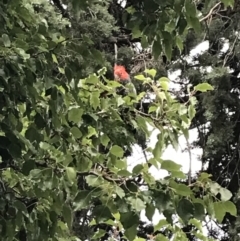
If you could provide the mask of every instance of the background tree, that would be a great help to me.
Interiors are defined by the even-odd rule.
[[[199,140],[193,145],[203,148],[202,162],[207,165],[206,171],[212,175],[212,179],[232,191],[234,195],[231,200],[235,202],[238,208],[239,198],[239,146],[239,87],[238,83],[239,79],[239,60],[238,51],[239,27],[238,23],[239,19],[239,5],[238,1],[232,1],[233,8],[226,8],[220,3],[216,1],[208,1],[208,3],[204,2],[199,2],[197,6],[198,10],[202,13],[201,24],[204,31],[199,34],[188,32],[184,44],[183,55],[176,52],[173,56],[173,61],[168,68],[174,70],[181,69],[181,73],[178,80],[182,93],[186,93],[188,83],[195,85],[204,81],[211,83],[214,87],[214,91],[204,94],[198,94],[197,99],[199,99],[196,117],[192,124],[192,128],[197,127],[199,135]],[[238,240],[239,224],[239,220],[230,215],[225,215],[223,221],[223,225],[218,225],[218,229],[213,229],[209,226],[210,235],[221,240]],[[198,56],[194,57],[193,62],[190,63],[184,58],[189,55],[192,48],[204,41],[209,41],[209,49]],[[222,48],[227,45],[229,46],[227,50]],[[218,236],[223,231],[224,235]]]

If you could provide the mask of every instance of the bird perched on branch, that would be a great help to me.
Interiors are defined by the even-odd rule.
[[[135,87],[131,81],[130,77],[126,70],[124,66],[118,65],[115,64],[114,69],[114,79],[120,83],[125,86],[124,89],[120,88],[119,90],[118,88],[118,93],[120,94],[127,95],[125,94],[129,93],[136,95],[137,94],[136,91]]]
[[[120,65],[117,64],[117,56],[118,51],[116,43],[114,43],[115,55],[114,73],[114,79],[120,83],[125,86],[123,90],[123,88],[118,89],[118,93],[123,95],[130,94],[136,95],[137,93],[135,87],[131,81],[130,76],[126,70],[124,66]]]
[[[115,80],[122,83],[122,84],[126,84],[130,82],[131,82],[130,76],[129,75],[126,70],[124,66],[115,64],[114,67],[114,76]]]

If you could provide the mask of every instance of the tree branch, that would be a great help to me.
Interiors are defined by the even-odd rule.
[[[58,9],[61,13],[64,18],[70,19],[70,16],[67,10],[65,9],[64,9],[63,5],[60,0],[52,0],[53,3]]]
[[[215,5],[214,6],[214,7],[210,9],[209,13],[204,17],[201,19],[200,18],[200,22],[201,22],[207,19],[212,15],[214,10],[222,3],[220,2]]]

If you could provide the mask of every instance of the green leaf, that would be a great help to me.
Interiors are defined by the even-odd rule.
[[[170,206],[172,206],[172,200],[170,195],[168,194],[170,193],[166,193],[162,191],[156,191],[155,197],[156,203],[156,205],[155,203],[157,209],[158,209],[160,213],[162,212]]]
[[[207,195],[203,197],[205,206],[208,214],[211,216],[215,215],[214,214],[214,207],[212,197],[209,195]]]
[[[91,170],[93,164],[91,160],[88,158],[79,156],[79,157],[76,158],[77,162],[77,170],[81,172],[85,172],[90,171],[90,168]]]
[[[167,79],[169,78],[163,77],[159,79],[160,84],[162,88],[164,91],[168,91],[169,87],[169,81],[171,80]]]
[[[189,223],[190,224],[192,224],[199,229],[199,231],[203,232],[202,231],[202,225],[200,221],[194,218],[190,220]]]
[[[67,224],[69,229],[71,229],[72,225],[72,211],[70,207],[66,204],[63,206],[63,217]]]
[[[215,195],[217,195],[219,192],[221,188],[221,187],[218,183],[214,182],[210,183],[210,191]]]
[[[154,205],[150,203],[151,204],[146,204],[146,211],[145,209],[146,213],[146,217],[151,221],[152,221],[153,216],[155,213],[155,206]]]
[[[28,174],[29,176],[30,171],[34,169],[35,167],[35,162],[33,160],[29,159],[25,161],[22,167],[22,173],[27,176]]]
[[[192,193],[191,189],[187,186],[183,184],[179,184],[177,189],[176,192],[181,195],[185,196],[189,196],[191,193],[192,195]]]
[[[153,151],[154,159],[155,157],[157,161],[161,156],[163,151],[164,143],[164,137],[163,133],[159,133],[157,137],[158,139],[158,140]]]
[[[33,178],[37,178],[38,179],[42,174],[42,170],[38,169],[34,169],[32,170],[31,170],[29,175]]]
[[[180,16],[180,17],[177,23],[178,31],[179,35],[182,35],[184,32],[188,24],[186,20],[183,16]]]
[[[124,234],[127,238],[129,241],[133,241],[135,238],[137,234],[137,230],[138,224],[133,224],[133,226],[125,230]]]
[[[195,91],[205,92],[210,90],[214,90],[214,89],[210,84],[206,83],[202,83],[200,84],[199,84],[196,86],[194,88]]]
[[[172,56],[172,46],[173,48],[171,41],[167,41],[167,40],[163,42],[163,49],[166,56],[169,61],[171,60]]]
[[[134,241],[146,241],[146,239],[140,238],[135,238]]]
[[[163,219],[159,221],[157,225],[155,225],[154,230],[154,232],[161,229],[161,228],[169,225],[169,224],[166,219]]]
[[[97,78],[96,74],[93,74],[91,75],[87,78],[85,83],[88,84],[97,84],[99,81],[98,76]]]
[[[101,135],[100,140],[101,140],[101,144],[106,147],[108,144],[110,140],[108,136],[106,134],[102,134],[104,135]]]
[[[88,132],[87,137],[89,138],[96,135],[97,134],[96,129],[91,126],[88,126]]]
[[[177,178],[184,179],[186,178],[186,174],[185,174],[181,171],[171,171],[171,177]]]
[[[149,45],[148,40],[146,35],[143,35],[141,38],[141,45],[143,49],[144,47],[144,49],[148,47]]]
[[[105,222],[111,218],[112,218],[112,215],[108,207],[104,205],[96,205],[93,209],[93,216],[95,216],[96,222],[101,223],[101,222]]]
[[[170,142],[176,151],[178,151],[179,144],[178,141],[178,135],[177,137],[178,133],[174,131],[175,132],[169,132],[169,138]]]
[[[142,33],[139,29],[140,28],[136,27],[132,29],[132,36],[133,38],[137,38],[141,37]]]
[[[90,103],[94,109],[95,111],[100,105],[100,100],[99,95],[100,97],[100,92],[96,92],[98,91],[94,92],[91,94]]]
[[[206,214],[205,216],[205,210],[203,205],[199,203],[193,203],[194,205],[194,217],[198,220],[204,221],[205,219]]]
[[[178,48],[180,52],[181,53],[183,49],[183,41],[179,35],[177,36],[176,37],[176,45]]]
[[[52,54],[52,58],[54,63],[58,64],[58,61],[55,54]]]
[[[115,186],[115,191],[117,195],[121,198],[123,198],[125,196],[125,192],[124,191],[121,187],[117,186]]]
[[[153,239],[156,241],[169,241],[169,239],[162,234],[157,234],[157,236]]]
[[[116,145],[115,145],[111,148],[110,153],[114,155],[115,155],[115,156],[120,158],[123,157],[124,152],[122,148],[120,146]]]
[[[225,211],[231,214],[231,215],[236,217],[237,215],[237,211],[236,207],[234,203],[230,201],[225,201],[227,202],[224,202]]]
[[[16,144],[12,143],[11,143],[8,148],[8,150],[10,154],[13,158],[20,158],[22,154],[22,151],[20,146]]]
[[[150,75],[150,76],[154,78],[156,75],[156,70],[154,69],[146,69],[144,72]]]
[[[185,5],[184,3],[185,8],[185,12],[187,16],[194,17],[196,17],[196,7],[194,3],[190,0],[185,0]]]
[[[94,175],[88,175],[86,178],[86,180],[87,184],[94,187],[95,186],[99,186],[102,182],[102,178],[100,176],[98,177]]]
[[[74,126],[75,127],[72,127],[70,131],[74,137],[75,138],[77,139],[81,137],[82,135],[81,131],[78,129],[80,128],[78,128]]]
[[[188,114],[190,119],[192,120],[195,116],[196,112],[195,108],[191,105],[189,105],[188,110]]]
[[[72,167],[66,167],[66,173],[69,181],[72,182],[76,181],[76,174],[77,176],[75,169]]]
[[[178,194],[184,196],[188,196],[192,194],[192,191],[191,190],[187,185],[183,184],[177,184],[176,182],[172,181],[171,180],[170,184],[173,190]]]
[[[157,40],[153,42],[152,50],[154,58],[157,59],[158,59],[158,58],[162,52],[162,46],[159,40]]]
[[[4,46],[7,47],[11,47],[11,42],[8,35],[6,34],[2,34],[2,38]]]
[[[92,237],[93,240],[99,239],[105,235],[106,233],[106,231],[102,229],[99,229],[99,231],[98,229]]]
[[[185,224],[187,224],[189,220],[193,217],[194,213],[194,207],[192,202],[191,202],[187,199],[184,198],[180,200],[177,206],[177,212],[180,218],[182,219]]]
[[[107,69],[108,68],[105,67],[101,68],[101,69],[97,71],[98,75],[103,76],[107,73]]]
[[[172,36],[169,32],[165,31],[162,32],[163,40],[163,46],[164,52],[168,60],[170,61],[172,56],[172,47],[173,47],[172,45],[173,41]]]
[[[63,165],[66,166],[68,166],[73,160],[73,158],[71,154],[68,153],[64,155]]]
[[[190,17],[189,20],[189,22],[192,27],[195,31],[197,33],[201,33],[201,25],[199,20],[198,17]]]
[[[211,179],[209,179],[212,175],[205,172],[202,172],[198,178],[198,181],[203,182],[209,181]]]
[[[74,203],[75,209],[74,209],[75,211],[84,209],[85,208],[89,206],[91,198],[91,191],[81,190],[80,192],[79,190],[75,198],[74,199]]]
[[[73,122],[75,123],[79,123],[82,119],[83,110],[79,108],[73,108],[69,110],[68,115],[68,120]]]
[[[221,223],[227,211],[228,212],[232,215],[235,216],[237,215],[237,210],[235,205],[230,201],[223,202],[221,201],[219,202],[217,202],[213,203],[215,216],[217,220]]]
[[[215,216],[218,221],[218,222],[222,223],[222,221],[226,213],[224,206],[225,205],[221,202],[215,202],[214,204],[213,202]]]
[[[180,171],[181,165],[178,164],[170,160],[165,160],[163,161],[162,161],[161,165],[161,169],[164,169],[171,172],[172,171]]]
[[[148,161],[148,162],[158,169],[159,168],[158,164],[158,160],[157,160],[154,158],[150,158]]]
[[[128,177],[132,175],[132,173],[127,170],[120,170],[118,173],[118,175],[125,177]]]
[[[231,199],[232,195],[232,194],[228,189],[224,188],[220,188],[219,194],[220,192],[221,196],[221,200],[223,201],[227,201]]]
[[[71,81],[73,77],[72,74],[72,70],[68,67],[70,66],[64,68],[66,69],[64,71],[66,76],[69,82],[70,81]]]
[[[139,164],[135,166],[134,167],[132,171],[133,174],[138,175],[143,169],[144,168],[142,164]]]
[[[94,60],[100,64],[104,63],[103,62],[103,57],[101,52],[95,48],[91,48],[90,51],[92,55],[93,59],[96,59]]]
[[[234,6],[234,2],[236,1],[232,0],[221,0],[222,4],[223,3],[225,8],[227,8],[229,5],[232,9]]]
[[[142,81],[146,80],[146,77],[143,75],[138,75],[133,77],[136,79]]]
[[[133,209],[137,211],[138,212],[144,210],[146,206],[145,205],[143,201],[139,198],[130,197],[126,200],[128,200],[132,208]]]
[[[135,120],[136,120],[138,125],[146,135],[148,138],[150,134],[150,133],[148,129],[146,119],[140,116],[137,116]]]
[[[115,167],[121,170],[122,170],[126,169],[128,165],[127,164],[126,160],[119,160],[115,163]]]
[[[179,116],[180,114],[181,116],[181,117],[186,114],[187,114],[187,109],[185,105],[180,105],[178,109]]]
[[[64,68],[62,68],[58,67],[59,72],[64,75],[65,75],[65,71]]]
[[[139,222],[139,216],[135,213],[131,211],[127,212],[120,213],[120,221],[122,224],[124,228],[124,229],[128,229],[136,225],[138,226]],[[137,231],[137,228],[136,229]]]

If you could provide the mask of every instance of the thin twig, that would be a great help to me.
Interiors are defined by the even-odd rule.
[[[188,138],[186,138],[187,146],[187,148],[189,156],[189,164],[188,179],[188,184],[191,185],[191,181],[192,169],[192,158],[190,146]]]
[[[228,55],[227,53],[224,59],[222,67],[225,67],[226,64],[229,59],[229,58],[232,54],[234,50],[236,43],[236,42],[238,39],[238,33],[235,39],[231,48],[229,48],[229,50]]]
[[[117,64],[118,50],[116,43],[114,43],[114,47],[115,59],[115,64]]]
[[[215,4],[213,8],[211,8],[211,9],[207,15],[201,19],[200,18],[200,22],[201,22],[207,19],[212,15],[214,10],[222,3],[220,2],[216,4],[216,6]]]

